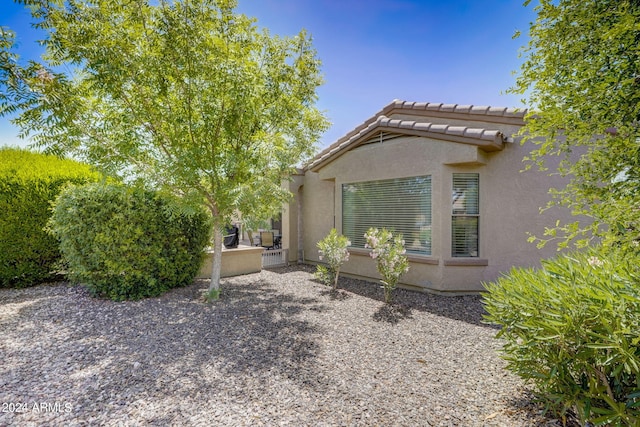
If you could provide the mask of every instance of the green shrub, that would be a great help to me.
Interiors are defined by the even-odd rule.
[[[487,286],[488,292],[483,298],[487,312],[486,320],[501,327],[498,337],[504,338],[503,356],[508,362],[508,369],[532,383],[535,391],[548,407],[563,417],[571,410],[583,424],[639,426],[640,420],[640,258],[626,254],[597,248],[583,253],[572,253],[544,262],[541,269],[514,269],[506,276]]]
[[[56,240],[43,230],[51,214],[51,203],[68,182],[79,184],[99,180],[99,174],[91,170],[88,165],[70,160],[14,148],[0,148],[0,287],[23,287],[30,286],[55,278],[54,271],[60,259],[60,254]]]
[[[327,266],[318,265],[315,277],[323,283],[336,289],[339,277],[339,272],[343,263],[349,260],[349,255],[348,248],[351,244],[347,237],[339,234],[334,227],[326,237],[317,243],[320,255],[319,259],[326,262]]]
[[[74,281],[85,284],[94,295],[107,297],[114,300],[135,299],[158,295],[171,288],[191,284],[203,261],[204,249],[210,238],[210,222],[207,215],[199,209],[187,212],[179,207],[177,200],[135,187],[102,183],[64,189],[57,199],[50,225],[52,232],[60,239],[60,247],[69,269],[69,277]]]
[[[405,243],[401,234],[394,236],[392,232],[383,227],[381,230],[372,227],[368,229],[364,236],[366,241],[365,248],[371,248],[370,257],[377,261],[377,269],[382,278],[385,302],[391,304],[394,291],[401,276],[409,270],[409,264],[406,256]]]

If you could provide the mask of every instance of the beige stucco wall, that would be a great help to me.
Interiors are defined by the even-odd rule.
[[[330,180],[321,180],[317,174],[311,174],[307,173],[304,178],[304,182],[302,196],[304,240],[303,249],[303,260],[318,261],[318,250],[316,244],[320,240],[330,232],[331,228],[335,226],[334,222],[335,208],[335,183]]]
[[[553,224],[558,216],[568,217],[569,213],[556,209],[540,214],[539,209],[547,204],[549,187],[564,185],[560,178],[535,171],[520,172],[524,167],[522,160],[532,147],[508,142],[502,151],[487,153],[475,146],[416,136],[405,136],[393,140],[361,146],[345,153],[323,167],[318,172],[306,171],[303,182],[304,259],[311,262],[319,262],[316,242],[323,238],[333,226],[342,231],[342,184],[363,181],[430,175],[432,180],[432,256],[411,256],[410,271],[400,279],[403,284],[428,290],[448,292],[482,291],[482,282],[493,280],[513,266],[537,266],[540,260],[555,255],[555,248],[551,246],[541,249],[527,241],[528,232],[541,236],[545,225]],[[451,207],[452,173],[478,173],[480,180],[480,253],[478,258],[451,258]],[[374,261],[368,257],[365,250],[355,251],[342,269],[344,273],[375,280],[379,278]],[[519,127],[515,125],[462,121],[458,124],[498,129],[508,136],[515,134]]]
[[[230,249],[223,248],[222,255],[221,277],[229,277],[260,272],[262,268],[262,253],[264,249],[260,247],[254,247],[241,245],[236,248]],[[210,278],[212,273],[213,263],[213,251],[208,251],[202,266],[196,278]]]
[[[301,172],[292,176],[291,180],[283,181],[283,185],[292,195],[290,203],[284,206],[282,212],[282,248],[288,249],[288,258],[289,262],[294,262],[298,261],[299,255],[299,244],[298,246],[299,237],[303,232],[301,228],[301,218],[298,217],[302,202],[300,196],[303,190],[304,176]]]

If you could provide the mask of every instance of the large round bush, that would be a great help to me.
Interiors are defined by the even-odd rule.
[[[0,287],[23,287],[30,286],[55,278],[54,273],[60,258],[57,241],[44,230],[51,215],[51,204],[64,186],[69,182],[80,184],[99,180],[99,174],[91,169],[88,165],[74,161],[14,148],[0,148]]]
[[[541,269],[514,269],[508,275],[489,285],[484,299],[488,321],[500,326],[499,336],[505,340],[503,351],[510,370],[532,383],[536,392],[549,407],[562,416],[573,412],[581,424],[640,426],[640,259],[637,255],[616,250],[597,248],[589,251],[562,255],[552,260],[544,261]]]
[[[204,249],[210,238],[210,221],[203,211],[196,209],[187,210],[179,206],[176,199],[138,188],[115,184],[96,183],[78,187],[68,187],[56,200],[50,228],[60,241],[60,247],[69,270],[69,277],[74,281],[85,284],[95,295],[107,297],[114,300],[133,299],[159,295],[171,288],[188,284],[192,282],[203,261]]]

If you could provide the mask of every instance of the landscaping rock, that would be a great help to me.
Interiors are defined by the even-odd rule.
[[[221,300],[206,305],[200,298],[208,284],[205,280],[171,291],[160,297],[131,302],[115,302],[92,298],[84,288],[60,283],[24,289],[0,289],[0,352],[2,359],[0,366],[0,425],[155,425],[236,426],[275,425],[354,426],[358,425],[411,426],[502,426],[561,425],[560,421],[544,418],[520,379],[507,372],[497,352],[501,343],[493,338],[497,330],[482,323],[483,310],[479,296],[446,297],[396,290],[393,308],[384,305],[382,289],[376,284],[342,277],[337,292],[314,281],[311,267],[297,266],[223,280]]]

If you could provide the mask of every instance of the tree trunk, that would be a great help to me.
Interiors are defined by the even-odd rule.
[[[222,259],[222,255],[223,233],[221,227],[214,225],[214,249],[212,273],[210,285],[208,291],[209,299],[218,299],[220,288],[220,279]]]

